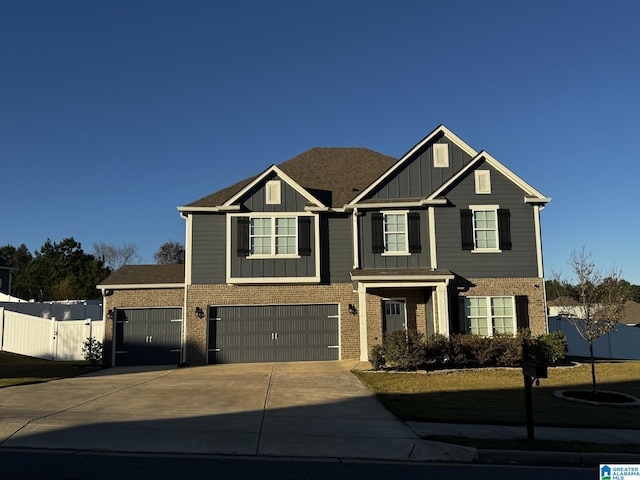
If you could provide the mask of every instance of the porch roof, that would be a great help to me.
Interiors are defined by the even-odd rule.
[[[455,275],[451,272],[447,270],[434,270],[430,268],[397,268],[391,269],[387,268],[385,269],[355,269],[350,272],[352,281],[367,282],[390,282],[394,281],[403,282],[440,282],[454,279]]]

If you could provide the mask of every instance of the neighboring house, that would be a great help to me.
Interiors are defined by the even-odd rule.
[[[0,293],[11,295],[11,272],[15,269],[0,261]]]
[[[563,296],[547,302],[549,317],[560,317],[570,319],[583,319],[586,317],[584,308],[574,298]],[[630,300],[625,303],[619,323],[628,325],[635,326],[640,324],[640,304],[634,301]],[[600,304],[592,305],[593,310],[600,309]]]
[[[116,364],[185,362],[191,364],[245,362],[350,359],[367,360],[372,346],[381,342],[384,332],[399,329],[416,329],[424,333],[514,334],[519,328],[529,328],[536,335],[547,331],[539,212],[549,200],[486,152],[477,152],[444,126],[438,127],[398,160],[364,148],[316,148],[178,209],[186,222],[186,264],[181,266],[125,266],[99,285],[105,296],[107,358]]]

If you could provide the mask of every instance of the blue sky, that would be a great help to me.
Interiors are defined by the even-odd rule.
[[[619,267],[628,281],[640,285],[638,198],[638,157],[636,144],[640,122],[640,29],[640,3],[633,1],[472,1],[212,1],[55,1],[5,0],[0,3],[0,170],[4,209],[0,226],[0,245],[25,243],[33,252],[49,238],[56,242],[72,235],[88,252],[96,242],[138,244],[142,262],[153,263],[153,253],[168,239],[184,241],[184,224],[176,208],[316,146],[358,146],[399,157],[442,122],[477,150],[486,150],[553,201],[542,212],[543,245],[547,278],[553,270],[569,274],[568,258],[584,245],[602,268]]]

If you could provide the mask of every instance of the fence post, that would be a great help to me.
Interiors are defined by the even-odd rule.
[[[50,355],[52,360],[57,360],[57,345],[58,329],[57,322],[55,317],[51,317],[51,335],[52,341],[51,339]]]
[[[3,347],[4,345],[4,340],[5,318],[5,309],[2,307],[0,307],[0,351],[4,351]]]

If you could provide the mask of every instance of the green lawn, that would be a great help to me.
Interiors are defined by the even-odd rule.
[[[85,361],[67,361],[63,362],[46,360],[14,354],[6,352],[0,352],[0,388],[5,387],[25,384],[43,382],[56,379],[72,377],[82,374],[90,372],[97,368],[88,367]]]
[[[525,425],[525,406],[523,376],[520,369],[474,369],[446,372],[412,373],[385,373],[361,372],[355,373],[378,397],[389,410],[402,420],[484,424]],[[581,404],[555,398],[553,392],[559,389],[589,389],[591,385],[590,364],[585,364],[574,368],[559,367],[549,369],[549,378],[540,380],[540,386],[533,386],[534,421],[535,425],[640,429],[640,407],[624,407]],[[630,394],[640,398],[640,361],[601,362],[596,365],[596,375],[599,389]]]

